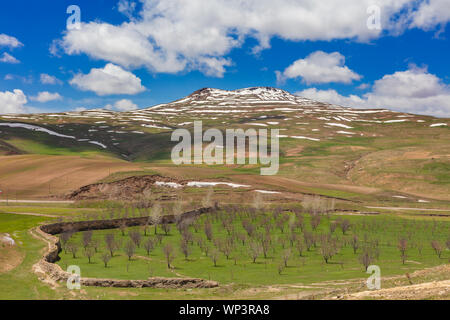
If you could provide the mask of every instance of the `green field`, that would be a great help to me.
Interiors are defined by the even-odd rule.
[[[293,212],[282,214],[287,218],[274,218],[271,212],[260,213],[253,218],[249,218],[248,213],[232,213],[224,211],[212,216],[202,216],[194,225],[189,227],[189,253],[186,259],[181,249],[182,234],[173,226],[166,236],[161,227],[157,229],[161,242],[154,233],[154,227],[149,228],[145,237],[142,227],[130,228],[122,232],[118,230],[103,230],[93,232],[93,241],[100,243],[98,251],[92,258],[90,264],[84,255],[81,232],[74,234],[68,243],[76,243],[79,248],[75,259],[71,252],[60,252],[61,260],[57,263],[64,269],[71,264],[80,266],[84,277],[128,279],[145,279],[151,276],[176,277],[194,277],[214,280],[224,284],[263,285],[297,283],[307,284],[321,281],[338,280],[365,277],[365,269],[360,262],[360,257],[365,247],[376,241],[378,242],[378,255],[371,264],[379,265],[384,276],[396,275],[446,263],[450,257],[448,250],[438,257],[431,246],[431,240],[439,241],[444,247],[449,235],[450,222],[446,221],[422,220],[410,220],[389,215],[383,216],[324,216],[316,230],[312,230],[310,216],[305,213],[303,233],[298,227],[289,232],[289,221],[296,221]],[[331,235],[339,248],[333,257],[326,264],[321,252],[322,242],[319,238],[330,233],[330,224],[345,220],[351,223],[351,229],[344,235],[339,226]],[[104,239],[106,234],[114,234],[120,245],[106,269],[101,259],[102,254],[106,252]],[[259,244],[262,237],[267,236],[265,229],[267,225],[271,226],[269,242],[266,257],[260,251],[254,263],[249,249],[252,243]],[[123,248],[127,242],[131,241],[130,234],[137,231],[141,234],[141,246],[136,248],[132,258],[128,259]],[[247,233],[242,226],[244,219],[257,226],[252,237],[247,234],[244,245],[238,238]],[[172,268],[168,269],[163,249],[167,244],[171,244],[174,249],[175,258],[171,264]],[[400,237],[407,240],[406,261],[402,263],[398,244]],[[307,251],[304,238],[305,233],[310,234],[317,238],[316,243]],[[213,240],[207,240],[204,230],[205,221],[210,221],[212,225]],[[225,229],[222,222],[229,215],[233,216],[231,236]],[[149,256],[143,247],[143,243],[149,240],[155,244]],[[223,252],[226,241],[233,241],[228,260]],[[355,234],[358,237],[356,255],[351,242]],[[279,269],[284,263],[283,256],[291,252],[286,267]],[[304,247],[301,257],[296,242],[301,241]],[[217,255],[216,267],[212,258],[214,250]],[[290,240],[293,234],[296,239],[291,246]],[[205,247],[209,248],[208,257],[205,252]],[[285,219],[282,227],[279,219]]]

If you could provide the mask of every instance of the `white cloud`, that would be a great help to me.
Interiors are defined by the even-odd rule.
[[[175,73],[183,71],[198,70],[208,75],[221,76],[231,61],[226,57],[232,49],[240,47],[248,37],[258,40],[254,52],[269,48],[271,39],[275,37],[291,41],[349,39],[359,41],[369,41],[389,32],[414,26],[422,28],[447,21],[448,17],[434,9],[428,14],[425,0],[419,0],[424,4],[417,9],[410,0],[379,0],[375,3],[381,8],[382,30],[372,30],[367,27],[367,8],[374,3],[373,0],[323,0],[319,1],[307,0],[227,0],[142,0],[142,10],[127,22],[117,25],[100,22],[83,23],[81,30],[68,30],[59,42],[60,47],[68,54],[86,54],[92,58],[109,61],[127,68],[145,67],[155,73]],[[135,10],[135,6],[129,1],[120,1],[119,10],[129,16]],[[447,0],[432,0],[428,3],[441,3],[432,7],[445,9],[442,4]],[[420,16],[428,16],[421,20],[430,22],[418,23]]]
[[[308,84],[315,83],[329,83],[333,82],[338,83],[350,83],[354,80],[360,80],[361,76],[348,68],[345,64],[345,57],[338,52],[328,53],[321,51],[316,51],[307,56],[306,58],[297,60],[282,72],[277,72],[277,79],[280,83],[287,79],[301,78],[303,82]]]
[[[119,94],[126,94],[131,95],[146,91],[145,87],[141,85],[141,79],[129,72],[116,65],[109,63],[102,69],[91,69],[90,74],[77,74],[69,83],[76,86],[83,91],[92,91],[101,96]]]
[[[53,76],[46,74],[41,74],[40,77],[40,82],[43,84],[49,84],[53,85],[56,84],[61,84],[62,82],[54,76]]]
[[[6,46],[11,48],[15,48],[23,46],[23,45],[17,38],[4,34],[0,34],[0,46]]]
[[[441,25],[445,26],[450,20],[450,1],[446,0],[429,0],[421,3],[418,10],[414,11],[412,15],[412,21],[410,25],[410,29],[414,27],[423,29],[428,30],[433,28],[437,25]]]
[[[295,94],[317,100],[345,106],[360,108],[388,108],[397,111],[420,114],[432,115],[440,117],[450,117],[450,90],[449,86],[445,84],[435,75],[428,73],[426,69],[420,69],[413,67],[408,70],[396,72],[390,75],[386,75],[381,79],[375,81],[372,90],[361,97],[355,95],[345,96],[341,95],[334,90],[318,90],[314,88],[304,90]]]
[[[359,108],[366,108],[366,101],[360,97],[356,95],[344,96],[340,95],[337,91],[333,89],[323,90],[319,90],[315,88],[310,88],[296,93],[296,95],[304,97],[323,102],[344,106]]]
[[[8,91],[0,92],[0,114],[19,113],[25,113],[27,109],[23,106],[28,102],[26,96],[21,89],[16,89],[12,92]]]
[[[105,109],[110,110],[123,111],[121,112],[127,111],[131,111],[139,109],[137,108],[139,107],[130,100],[126,99],[122,99],[113,104],[114,105],[109,104],[104,107]]]
[[[52,93],[45,91],[43,92],[39,92],[37,96],[33,97],[30,97],[30,100],[35,101],[37,101],[43,103],[51,101],[62,100],[62,96],[58,93]]]
[[[118,4],[118,11],[126,16],[127,17],[131,19],[136,8],[136,2],[132,1],[124,0],[120,0]]]
[[[356,88],[360,90],[365,90],[369,88],[370,88],[370,84],[368,83],[363,83],[361,84]]]
[[[2,57],[0,58],[0,62],[7,63],[16,64],[20,63],[20,61],[11,55],[5,52],[4,52]]]
[[[87,108],[83,107],[78,107],[73,111],[80,112],[87,111]]]

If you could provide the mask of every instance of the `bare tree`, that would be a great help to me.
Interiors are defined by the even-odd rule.
[[[124,251],[127,256],[130,262],[134,254],[136,249],[136,246],[133,241],[129,241],[125,244]]]
[[[439,258],[441,258],[442,252],[444,248],[442,244],[438,241],[437,240],[433,240],[432,242],[431,240],[431,246]]]
[[[247,238],[247,236],[243,233],[238,233],[237,236],[238,240],[243,244],[241,245],[245,245]]]
[[[256,259],[260,256],[262,252],[262,248],[261,245],[255,242],[251,242],[249,248],[248,247],[249,253],[249,254],[254,264],[255,262],[256,264]]]
[[[321,218],[320,214],[312,214],[310,222],[312,230],[316,230],[320,224],[321,220]]]
[[[302,240],[303,239],[298,238],[296,243],[296,247],[300,257],[301,257],[303,256],[304,246],[305,248],[304,243]]]
[[[148,256],[151,252],[154,248],[154,243],[152,239],[147,239],[149,240],[145,241],[143,245],[145,250],[146,250]]]
[[[305,225],[304,219],[304,216],[300,213],[297,213],[296,216],[296,225],[303,233]]]
[[[68,246],[68,251],[72,253],[73,258],[76,259],[76,255],[79,249],[78,245],[74,243],[70,243],[66,246]]]
[[[166,222],[168,221],[164,221],[161,226],[162,226],[162,228],[166,236],[170,233],[171,229],[171,225],[168,223]]]
[[[233,250],[234,246],[231,238],[227,239],[227,240],[220,243],[220,247],[219,247],[221,252],[225,255],[227,260],[228,260]]]
[[[205,234],[207,238],[207,239],[211,241],[213,237],[213,233],[212,226],[211,222],[208,219],[206,222],[205,220],[204,230]]]
[[[336,251],[335,250],[333,243],[330,239],[323,239],[321,242],[320,252],[326,264],[327,262],[333,257]]]
[[[250,220],[246,219],[242,221],[242,225],[243,227],[246,231],[249,237],[252,237],[254,233],[255,229],[255,227]]]
[[[162,244],[163,236],[164,235],[158,234],[156,236],[157,243],[160,245]]]
[[[267,234],[262,235],[261,244],[262,251],[265,259],[266,257],[267,259],[267,255],[272,246],[271,245],[272,241],[271,240],[270,234],[266,233]]]
[[[73,233],[66,231],[60,235],[60,239],[61,245],[65,250],[66,252],[66,245],[72,236]]]
[[[405,264],[406,258],[407,260],[407,256],[406,252],[408,248],[408,244],[406,239],[404,238],[400,238],[398,242],[398,248],[400,252],[401,256],[402,263]]]
[[[314,235],[310,232],[306,231],[303,233],[304,241],[305,245],[307,249],[307,251],[310,251],[312,246],[313,246],[315,240],[314,239]]]
[[[359,240],[357,235],[353,235],[352,239],[350,240],[354,253],[355,255],[359,247]]]
[[[338,225],[337,222],[333,221],[334,222],[331,222],[329,226],[330,232],[330,233],[334,233],[337,228]]]
[[[127,224],[125,220],[121,220],[123,221],[120,221],[119,226],[119,228],[122,234],[122,236],[124,236],[127,228]]]
[[[170,244],[166,244],[163,249],[163,253],[164,253],[168,268],[170,269],[171,268],[171,264],[175,257],[174,252],[173,246],[169,243]]]
[[[100,248],[100,241],[97,239],[93,240],[92,239],[91,244],[92,248],[94,248],[96,254],[98,251],[99,246]]]
[[[158,225],[161,221],[162,217],[162,209],[160,204],[156,202],[152,208],[150,217],[152,222],[154,226],[154,233],[157,234],[157,229]]]
[[[108,263],[111,259],[111,255],[109,253],[106,253],[102,254],[101,258],[104,264],[105,268],[107,268]]]
[[[140,232],[136,230],[133,230],[129,232],[129,235],[134,244],[139,248],[141,243],[142,238]]]
[[[345,235],[348,230],[349,230],[351,225],[349,220],[345,219],[344,219],[340,222],[340,226],[343,234]]]
[[[365,267],[365,271],[367,271],[368,267],[371,265],[374,260],[374,256],[373,253],[370,248],[366,247],[364,247],[361,254],[360,255],[359,259],[361,263]]]
[[[278,274],[281,275],[282,275],[283,272],[285,268],[285,266],[282,261],[278,266]]]
[[[105,244],[107,249],[110,253],[111,257],[115,256],[114,255],[114,253],[118,248],[118,244],[116,240],[115,239],[115,235],[111,233],[109,233],[105,235]]]
[[[214,264],[214,267],[217,267],[217,262],[219,257],[219,253],[217,249],[213,249],[209,256],[210,256],[210,257]]]
[[[180,243],[180,248],[182,253],[185,257],[186,262],[187,261],[189,256],[191,252],[188,241],[187,241],[184,239],[182,239]]]
[[[94,256],[95,252],[93,248],[92,247],[89,247],[85,248],[84,255],[88,258],[88,262],[90,265],[91,261],[91,258]]]
[[[291,256],[291,250],[289,249],[287,249],[283,251],[282,260],[283,258],[284,266],[287,267],[288,267],[288,262]]]

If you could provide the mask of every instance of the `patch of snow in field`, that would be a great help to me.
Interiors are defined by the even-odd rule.
[[[148,128],[153,128],[160,129],[169,130],[172,128],[162,126],[154,125],[144,124],[141,126]]]
[[[154,185],[165,187],[176,188],[174,189],[182,188],[182,185],[174,182],[167,182],[158,181],[154,183],[156,184]]]
[[[389,120],[382,122],[385,123],[395,123],[406,122],[409,120],[404,119],[402,120]]]
[[[130,120],[137,121],[151,122],[155,122],[155,120],[142,117],[138,117],[134,118],[130,118]]]
[[[267,124],[272,125],[277,125],[280,123],[278,122],[267,122]]]
[[[320,139],[313,138],[302,136],[290,136],[290,138],[299,139],[304,139],[314,141],[320,141]]]
[[[344,131],[338,131],[337,133],[350,135],[354,135],[356,133]]]
[[[429,203],[429,201],[425,200],[418,200],[419,203]]]
[[[248,188],[251,186],[238,184],[233,183],[219,182],[202,182],[190,181],[192,182],[188,182],[187,186],[190,187],[205,187],[221,185],[225,185],[229,186],[233,188]]]
[[[430,127],[434,127],[447,126],[447,123],[438,123],[430,125]]]
[[[247,123],[247,125],[260,126],[265,127],[269,126],[267,124],[257,123]]]
[[[407,197],[403,196],[392,196],[395,198],[403,199],[407,199]]]
[[[53,136],[64,138],[77,139],[73,136],[70,136],[57,133],[48,129],[33,125],[18,123],[0,123],[0,126],[4,126],[14,128],[22,128],[34,131],[43,132]]]
[[[259,193],[266,194],[280,194],[280,192],[273,191],[261,190],[256,190],[254,191]]]
[[[326,123],[326,125],[340,127],[348,129],[352,129],[352,127],[342,124],[338,123]]]
[[[89,141],[89,143],[97,145],[103,148],[103,149],[107,149],[107,146],[97,141]]]

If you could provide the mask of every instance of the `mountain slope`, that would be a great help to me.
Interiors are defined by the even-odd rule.
[[[193,121],[202,120],[204,130],[212,127],[224,130],[231,128],[280,129],[281,163],[279,175],[300,180],[306,183],[321,185],[354,185],[380,188],[384,190],[405,193],[418,197],[450,200],[449,178],[450,172],[450,141],[449,120],[395,112],[383,109],[353,109],[315,101],[295,96],[281,89],[260,87],[230,91],[207,88],[199,90],[182,99],[169,103],[129,112],[116,112],[100,109],[78,112],[68,112],[53,114],[9,115],[0,117],[0,154],[28,153],[46,155],[72,155],[116,157],[125,160],[155,162],[171,168],[170,152],[174,143],[170,142],[171,132],[177,128],[193,129]],[[249,174],[260,175],[258,166],[243,165],[222,167],[223,174]],[[189,168],[178,168],[177,174],[184,175]]]

